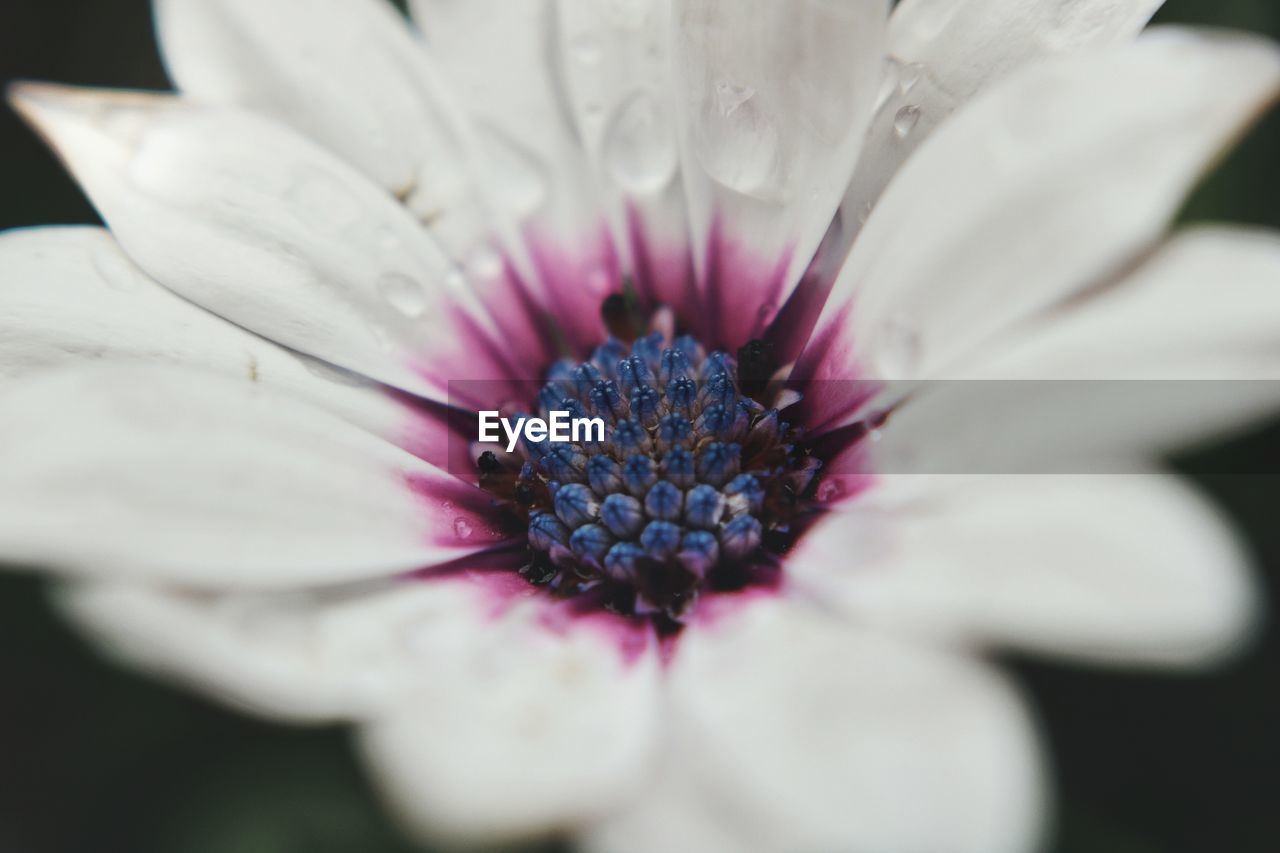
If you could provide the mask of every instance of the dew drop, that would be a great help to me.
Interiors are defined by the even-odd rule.
[[[377,289],[382,296],[395,310],[409,318],[419,318],[425,313],[427,306],[427,294],[413,278],[401,273],[385,273],[377,281]]]
[[[639,91],[622,100],[608,121],[602,144],[602,159],[609,174],[621,188],[637,194],[656,192],[669,184],[678,169],[679,154],[669,113],[653,95],[646,91]]]
[[[715,85],[716,104],[721,116],[730,117],[736,112],[756,94],[756,90],[751,86],[737,83],[727,80],[719,80]]]
[[[141,273],[131,262],[114,251],[104,249],[97,252],[93,257],[93,265],[108,286],[116,290],[127,292],[138,290],[142,282]]]
[[[462,517],[458,517],[454,519],[453,526],[455,534],[458,538],[464,540],[470,538],[473,532],[471,524]]]
[[[894,132],[898,139],[904,139],[912,132],[919,122],[921,111],[919,107],[914,105],[909,105],[900,109],[897,113],[894,120]]]
[[[695,156],[713,179],[733,191],[764,201],[785,203],[803,189],[791,185],[797,165],[783,156],[783,132],[779,123],[779,116],[756,96],[756,90],[747,85],[721,79],[705,95],[705,102],[700,104],[701,117],[693,126],[693,144]]]

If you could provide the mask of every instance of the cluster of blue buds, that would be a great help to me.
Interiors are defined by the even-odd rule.
[[[609,590],[614,608],[641,615],[660,614],[678,621],[703,589],[732,584],[751,566],[772,563],[771,547],[785,543],[789,527],[812,484],[820,463],[802,450],[795,430],[743,391],[758,384],[739,363],[756,363],[754,342],[733,357],[722,351],[708,352],[690,335],[669,339],[655,331],[628,344],[612,337],[582,363],[563,361],[553,366],[536,402],[540,417],[564,411],[574,418],[601,418],[605,424],[603,440],[572,442],[524,441],[514,459],[489,452],[480,457],[481,484],[527,514],[530,561],[523,572],[528,579],[569,595],[592,589]]]

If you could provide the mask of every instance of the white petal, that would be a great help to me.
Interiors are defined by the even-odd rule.
[[[558,0],[557,13],[561,72],[567,101],[588,160],[595,170],[599,194],[609,214],[616,244],[639,295],[692,313],[695,309],[687,303],[691,294],[692,257],[680,169],[670,52],[672,0],[642,0],[621,4],[602,3],[597,0]]]
[[[777,306],[804,269],[828,226],[857,158],[873,108],[880,76],[887,5],[883,0],[862,0],[837,4],[807,0],[787,5],[765,0],[681,0],[675,4],[677,90],[685,182],[697,244],[695,258],[710,304],[707,310],[728,326],[723,341],[736,346],[758,331],[771,317],[738,309],[739,300],[756,307]]]
[[[894,379],[936,376],[953,360],[1006,325],[1117,273],[1157,239],[1192,181],[1274,96],[1280,83],[1280,57],[1273,44],[1246,37],[1163,31],[1141,37],[1135,44],[1086,57],[1058,60],[1024,70],[976,99],[920,148],[891,185],[855,246],[819,322],[814,345],[801,359],[798,376],[844,380],[869,374]]]
[[[580,218],[590,207],[591,197],[575,131],[562,105],[555,56],[555,12],[552,0],[471,0],[461,3],[448,0],[415,0],[411,4],[415,19],[427,38],[431,56],[480,127],[481,154],[505,209],[520,221],[535,216],[563,217],[566,225],[584,224]]]
[[[1223,227],[1198,227],[1174,236],[1150,258],[1117,284],[1049,316],[1014,335],[997,342],[968,375],[980,379],[1280,380],[1280,261],[1280,232]]]
[[[507,609],[488,601],[481,616],[464,609],[453,619],[423,620],[414,636],[420,689],[388,717],[365,728],[363,746],[393,807],[411,827],[429,838],[477,842],[516,839],[566,829],[616,808],[647,780],[657,728],[659,669],[651,637],[627,652],[619,644],[619,627],[610,620],[549,622],[548,600],[538,595],[510,601]]]
[[[446,81],[454,87],[476,127],[476,158],[488,192],[507,225],[502,228],[513,263],[535,286],[537,297],[549,306],[559,334],[574,349],[590,349],[600,341],[599,305],[606,296],[621,289],[618,260],[562,86],[560,56],[568,48],[560,43],[553,0],[413,0],[410,5],[429,45],[431,57]]]
[[[467,601],[456,584],[404,581],[326,590],[303,589],[276,593],[199,593],[111,583],[81,583],[60,588],[55,599],[68,616],[113,658],[162,678],[175,680],[241,710],[296,721],[325,721],[364,717],[380,712],[411,688],[416,675],[413,630],[419,623],[452,620]]]
[[[945,0],[904,0],[896,5],[890,20],[887,62],[879,105],[854,176],[841,209],[849,222],[864,221],[872,206],[898,169],[941,122],[985,87],[1031,61],[1060,54],[1085,51],[1125,42],[1135,37],[1164,0],[1040,0],[978,0],[963,5]]]
[[[682,639],[670,677],[671,738],[662,776],[648,785],[634,807],[603,823],[587,838],[589,849],[616,853],[669,849],[735,853],[799,850],[839,853],[1014,853],[1032,848],[1044,809],[1035,735],[1019,700],[1000,677],[981,664],[846,627],[792,604],[759,604],[691,630]]]
[[[340,154],[397,195],[451,257],[466,268],[469,280],[485,304],[495,307],[505,342],[536,337],[536,324],[512,308],[513,301],[527,300],[524,283],[509,280],[498,245],[520,243],[503,204],[546,192],[545,180],[512,150],[499,148],[506,156],[493,157],[489,131],[476,127],[428,56],[425,45],[385,0],[161,0],[158,7],[160,31],[170,70],[185,93],[207,101],[245,105],[283,121]],[[511,139],[522,139],[524,128],[506,128]],[[519,269],[527,277],[531,270],[527,262]]]
[[[918,493],[904,501],[890,488],[886,506],[874,488],[808,533],[787,565],[797,586],[862,625],[873,624],[950,640],[973,641],[1098,662],[1185,665],[1215,659],[1239,647],[1255,623],[1258,600],[1239,542],[1203,501],[1168,476],[1154,475],[1096,475],[907,477]]]
[[[157,280],[195,303],[282,344],[408,390],[446,399],[448,379],[489,379],[479,364],[471,376],[459,372],[479,361],[475,340],[464,339],[462,309],[482,315],[446,257],[408,213],[346,164],[283,127],[236,108],[198,106],[166,97],[97,92],[28,84],[13,90],[17,105],[53,143],[92,198],[129,256]]]
[[[89,227],[21,229],[0,234],[0,384],[40,370],[92,361],[154,362],[208,369],[230,376],[245,377],[266,387],[294,394],[437,464],[463,473],[450,453],[467,446],[469,439],[452,441],[443,421],[397,400],[381,386],[281,348],[186,301],[154,281],[128,260],[112,237],[104,229]]]
[[[468,204],[465,159],[425,57],[425,50],[390,4],[381,0],[155,0],[157,28],[170,75],[184,93],[206,101],[249,106],[285,122],[338,153],[382,185],[406,197],[431,169],[440,182],[433,188],[446,209],[455,203]],[[449,170],[440,169],[441,162],[452,164]]]
[[[204,587],[275,587],[385,576],[465,556],[504,538],[490,526],[489,501],[478,489],[333,416],[249,381],[182,368],[100,365],[48,372],[7,386],[0,409],[0,554],[17,564],[45,565],[75,574],[136,580],[161,580]]]
[[[1090,472],[1142,465],[1159,454],[1217,438],[1280,408],[1280,234],[1206,227],[1175,238],[1123,281],[996,342],[979,356],[958,381],[931,384],[896,412],[875,449],[880,470],[929,472],[1028,471]]]

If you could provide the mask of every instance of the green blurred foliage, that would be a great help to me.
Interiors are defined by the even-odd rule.
[[[382,812],[342,730],[279,727],[236,715],[176,689],[119,670],[102,661],[52,614],[38,579],[0,573],[0,838],[0,853],[399,853],[421,849],[400,837]],[[1155,853],[1159,851],[1272,853],[1280,836],[1280,814],[1274,804],[1280,765],[1280,694],[1275,676],[1280,646],[1273,631],[1249,654],[1218,675],[1192,676],[1099,672],[1011,659],[1041,715],[1052,752],[1060,802],[1054,850],[1058,853]],[[0,42],[0,76],[146,88],[166,86],[153,48],[146,0],[5,0]],[[1280,487],[1272,478],[1208,476],[1206,472],[1244,469],[1264,455],[1272,471],[1280,448],[1280,431],[1265,428],[1238,442],[1189,455],[1176,463],[1210,492],[1247,535],[1273,597],[1280,558],[1280,530],[1274,512]],[[1280,227],[1280,114],[1270,114],[1188,202],[1183,221],[1232,221]],[[40,223],[97,221],[90,206],[41,145],[7,113],[0,120],[5,190],[0,196],[0,228]],[[1273,0],[1170,0],[1156,20],[1235,26],[1280,37],[1280,4]]]

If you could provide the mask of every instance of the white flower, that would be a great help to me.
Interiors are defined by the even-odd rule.
[[[13,101],[59,152],[111,227],[14,231],[0,238],[0,554],[62,573],[67,612],[115,655],[255,712],[302,721],[351,720],[391,802],[424,835],[484,842],[567,831],[590,850],[1020,851],[1036,846],[1048,803],[1034,728],[1014,689],[976,653],[1002,647],[1106,663],[1186,665],[1218,658],[1243,638],[1255,601],[1235,539],[1200,500],[1169,477],[1144,471],[1159,451],[1270,410],[1269,384],[1200,382],[1206,396],[1125,393],[1080,399],[1073,383],[960,382],[918,386],[919,379],[1276,379],[1280,239],[1216,227],[1165,237],[1166,226],[1191,183],[1277,94],[1280,53],[1250,36],[1175,30],[1138,35],[1157,0],[904,0],[891,15],[876,0],[419,0],[425,43],[377,0],[159,0],[159,32],[180,96],[17,86]],[[564,389],[576,378],[634,384],[618,411],[642,423],[640,470],[623,470],[594,449],[477,462],[464,409],[535,398],[523,382],[549,375]],[[644,372],[675,382],[692,370],[744,420],[719,422]],[[602,347],[601,305],[614,332],[650,322],[657,336]],[[1104,474],[1010,476],[962,472],[1078,469],[1102,458]],[[672,510],[647,477],[677,484]],[[768,379],[776,362],[803,400]],[[652,388],[666,422],[642,414]]]

